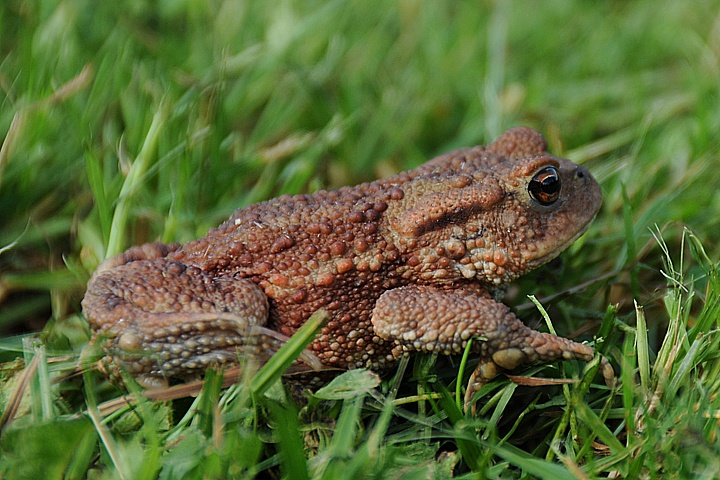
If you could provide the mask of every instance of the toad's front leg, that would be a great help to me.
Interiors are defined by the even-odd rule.
[[[239,354],[250,352],[262,359],[280,347],[286,338],[276,332],[264,328],[268,315],[268,301],[263,291],[251,281],[242,278],[213,276],[195,267],[168,260],[164,256],[177,247],[158,244],[149,244],[133,249],[109,260],[100,267],[89,283],[83,303],[83,310],[93,330],[93,342],[107,353],[103,361],[117,375],[117,367],[124,368],[142,384],[149,387],[166,385],[170,377],[186,379],[197,377],[209,367],[238,362]]]
[[[480,360],[470,379],[465,396],[465,403],[467,408],[480,387],[504,370],[510,370],[527,363],[574,359],[589,361],[593,359],[594,351],[591,347],[546,333],[541,333],[526,326],[504,305],[495,301],[490,297],[455,291],[444,291],[422,286],[408,286],[385,292],[377,302],[372,319],[376,333],[382,338],[393,341],[405,351],[418,351],[442,353],[448,355],[461,353],[470,338],[476,338],[472,349],[480,355]],[[603,359],[603,375],[607,382],[614,378],[612,367]]]

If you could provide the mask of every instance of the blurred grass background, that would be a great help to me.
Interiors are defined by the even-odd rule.
[[[622,321],[634,324],[633,299],[645,307],[652,350],[660,348],[670,317],[665,296],[667,260],[651,232],[658,228],[672,257],[679,258],[686,225],[701,239],[710,263],[718,261],[720,194],[720,2],[716,0],[677,1],[657,0],[590,2],[542,1],[286,1],[262,2],[179,0],[100,2],[90,0],[4,0],[0,6],[0,293],[0,360],[14,360],[22,333],[45,329],[45,337],[77,352],[86,338],[79,307],[87,278],[102,259],[133,244],[156,240],[185,242],[203,235],[237,208],[284,193],[296,193],[366,181],[410,168],[449,149],[488,142],[510,125],[529,125],[546,134],[552,152],[586,164],[604,187],[604,207],[588,234],[566,254],[566,266],[554,266],[521,282],[523,292],[546,295],[609,275],[554,315],[561,334],[583,329],[590,336],[597,328],[607,305],[618,304]],[[680,272],[695,280],[705,274],[699,266],[687,261]],[[701,307],[689,301],[688,312]]]

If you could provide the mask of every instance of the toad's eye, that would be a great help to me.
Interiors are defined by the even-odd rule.
[[[561,189],[561,182],[559,174],[556,168],[548,165],[537,173],[528,184],[528,190],[532,198],[542,205],[547,206],[553,204],[559,197]]]

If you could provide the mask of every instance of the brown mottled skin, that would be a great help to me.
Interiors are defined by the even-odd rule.
[[[330,313],[330,320],[309,348],[324,366],[345,369],[363,367],[382,370],[396,362],[404,350],[460,354],[470,337],[480,362],[471,379],[468,397],[499,372],[529,362],[576,358],[588,361],[593,358],[593,348],[525,327],[506,306],[493,300],[492,290],[553,259],[583,233],[601,205],[601,189],[586,169],[569,161],[548,155],[544,138],[530,128],[510,129],[488,146],[452,151],[408,172],[374,182],[313,194],[281,197],[241,209],[205,237],[181,246],[152,244],[135,247],[101,265],[89,283],[83,306],[95,337],[107,352],[107,359],[147,382],[195,377],[210,365],[236,363],[239,346],[260,342],[272,351],[322,307]],[[608,363],[604,363],[606,379],[613,375]]]

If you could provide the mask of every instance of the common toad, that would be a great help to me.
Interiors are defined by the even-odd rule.
[[[342,369],[365,367],[381,371],[397,362],[404,351],[435,352],[450,355],[462,352],[470,337],[475,337],[473,348],[480,360],[471,378],[466,398],[499,372],[530,362],[564,359],[592,360],[593,348],[526,327],[507,307],[493,298],[498,287],[553,259],[584,232],[601,205],[601,188],[585,168],[547,153],[545,138],[530,128],[518,127],[504,133],[490,145],[457,150],[434,159],[413,170],[371,183],[302,195],[286,195],[239,210],[207,236],[184,245],[149,244],[133,248],[103,263],[90,280],[82,306],[96,339],[107,353],[106,361],[121,366],[147,384],[199,376],[208,366],[237,363],[239,349],[253,336],[273,346],[294,333],[317,309],[325,308],[331,318],[308,349],[327,367]],[[603,376],[610,378],[613,371],[605,361]]]

